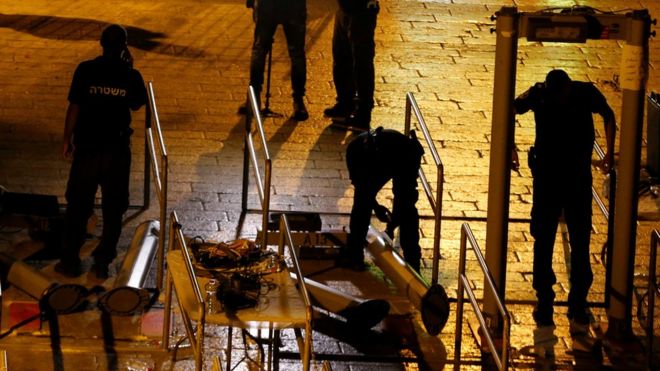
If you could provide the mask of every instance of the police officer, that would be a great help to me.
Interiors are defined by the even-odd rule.
[[[359,129],[366,130],[370,128],[371,115],[374,104],[375,75],[374,68],[375,46],[374,36],[379,6],[377,0],[338,0],[339,5],[335,17],[332,45],[333,61],[333,78],[336,91],[336,101],[335,105],[324,110],[324,114],[340,122],[344,120],[344,125]]]
[[[588,327],[587,295],[593,280],[589,257],[589,253],[592,207],[592,186],[591,160],[595,134],[592,113],[598,113],[604,120],[607,145],[605,160],[601,165],[606,168],[610,165],[614,146],[615,120],[614,114],[600,91],[590,83],[572,81],[564,70],[553,70],[548,73],[544,82],[533,86],[513,101],[516,114],[524,114],[530,110],[534,112],[536,127],[535,141],[528,158],[533,177],[533,203],[530,229],[534,240],[533,284],[538,300],[533,316],[538,326],[554,326],[553,315],[553,305],[555,294],[552,286],[557,282],[552,267],[552,255],[559,218],[562,212],[568,229],[571,249],[570,288],[568,299],[568,316],[572,330]]]
[[[376,195],[389,180],[393,180],[393,207],[389,229],[393,226],[400,226],[400,240],[406,262],[414,269],[419,272],[420,267],[421,251],[419,244],[419,216],[415,205],[418,199],[417,180],[423,149],[419,142],[394,130],[379,128],[372,131],[361,133],[347,147],[346,158],[349,176],[354,187],[354,197],[350,220],[350,231],[347,243],[347,249],[343,251],[338,261],[339,265],[355,270],[365,270],[363,249],[372,211],[380,207],[376,201]]]
[[[247,6],[254,8],[253,16],[255,24],[250,71],[250,84],[259,98],[262,89],[266,57],[272,46],[274,34],[278,25],[282,25],[285,34],[291,65],[291,79],[293,94],[293,120],[304,121],[309,117],[304,101],[306,81],[306,63],[305,44],[306,22],[306,0],[247,0]],[[246,106],[240,106],[239,113],[246,113]]]
[[[128,50],[126,29],[116,24],[107,27],[102,33],[100,42],[104,53],[95,59],[82,62],[75,71],[68,96],[69,104],[66,115],[62,152],[65,158],[73,157],[65,196],[67,201],[63,250],[60,261],[55,266],[56,272],[72,277],[81,274],[79,251],[84,242],[87,222],[92,213],[97,187],[101,186],[102,198],[103,232],[102,239],[93,253],[94,263],[92,269],[99,278],[107,278],[109,263],[116,257],[116,246],[121,233],[122,217],[129,205],[129,178],[131,158],[130,143],[131,127],[131,110],[137,110],[146,103],[146,90],[142,76],[132,65],[132,59]]]

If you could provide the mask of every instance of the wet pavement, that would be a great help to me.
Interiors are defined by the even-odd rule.
[[[69,164],[60,157],[60,143],[69,84],[76,64],[99,54],[98,34],[111,22],[129,26],[131,52],[145,79],[152,80],[169,161],[168,210],[177,210],[185,235],[220,241],[235,239],[240,214],[244,119],[235,112],[245,98],[253,27],[250,11],[242,0],[116,1],[109,3],[67,0],[0,3],[0,184],[9,191],[55,195],[62,204]],[[445,166],[441,244],[440,281],[451,297],[456,297],[458,256],[461,223],[469,222],[483,250],[485,241],[495,42],[491,17],[500,7],[515,5],[522,11],[587,4],[604,11],[647,8],[654,17],[660,10],[658,1],[626,1],[382,0],[376,33],[376,102],[372,124],[403,131],[405,94],[413,91]],[[343,156],[351,134],[332,128],[322,109],[334,103],[331,45],[335,1],[308,0],[307,52],[308,74],[306,102],[311,119],[298,123],[288,118],[292,113],[289,61],[281,29],[276,35],[273,49],[271,110],[282,115],[264,120],[273,166],[271,205],[272,209],[323,212],[323,229],[340,229],[347,224],[353,194]],[[162,305],[157,303],[145,314],[127,317],[100,315],[92,295],[86,311],[58,316],[56,321],[35,321],[0,340],[0,348],[6,348],[9,369],[103,370],[108,369],[193,369],[191,358],[175,361],[159,348]],[[316,320],[313,366],[319,369],[327,358],[333,370],[453,368],[455,321],[454,304],[448,324],[437,338],[425,333],[417,312],[376,268],[357,276],[336,268],[329,270],[316,278],[358,296],[387,298],[393,305],[392,315],[371,332],[356,334],[339,319],[326,313]],[[557,337],[555,362],[538,362],[532,354],[533,336],[531,270],[533,240],[526,221],[531,208],[531,175],[526,165],[512,174],[506,296],[512,317],[511,360],[514,369],[644,368],[643,354],[619,358],[603,350],[599,355],[573,353],[564,306],[556,309]],[[619,41],[590,41],[582,45],[519,41],[516,94],[543,78],[550,68],[564,68],[573,79],[593,82],[605,95],[620,121],[621,93],[618,84],[622,45]],[[647,193],[641,196],[634,278],[633,323],[635,335],[644,336],[636,315],[648,276],[650,230],[658,227],[658,202]],[[603,303],[605,274],[601,252],[607,233],[607,222],[595,204],[591,256],[595,277],[589,301]],[[35,300],[13,287],[3,290],[2,332],[35,311]],[[134,114],[132,204],[141,204],[144,143],[144,112]],[[3,226],[0,230],[0,249],[22,259],[39,245],[24,230]],[[432,209],[423,197],[417,202],[422,215],[423,276],[430,277],[433,236]],[[568,289],[566,232],[559,233],[553,263],[558,279],[558,300],[566,300]],[[482,356],[467,325],[463,330],[461,369],[482,368]],[[158,218],[158,202],[152,192],[151,208],[134,216],[124,227],[119,250],[124,253],[139,222]],[[534,141],[533,114],[516,117],[516,144],[525,149]],[[206,369],[226,342],[225,329],[211,328],[207,333]],[[651,38],[648,92],[658,88],[657,42]],[[87,273],[76,281],[87,286],[111,287],[123,254],[111,265],[111,279],[100,283]],[[69,283],[53,271],[54,260],[40,258],[29,263],[48,277]],[[481,298],[483,279],[473,259],[468,263],[468,277]],[[608,323],[604,308],[593,307],[594,333],[604,332]],[[253,238],[260,221],[256,214],[249,214],[239,234]],[[283,351],[296,350],[293,333],[283,333]],[[281,360],[279,369],[300,369],[298,360]],[[604,177],[594,170],[594,186],[601,195]],[[436,176],[431,157],[423,165],[430,180]],[[604,147],[602,122],[596,117],[597,141]],[[251,187],[249,208],[258,208],[256,188]],[[306,264],[309,273],[322,268],[323,261]],[[381,203],[392,202],[387,191],[378,195]],[[97,238],[88,242],[82,254],[87,257]],[[247,360],[237,366],[243,370],[255,367]],[[177,337],[184,332],[179,321],[175,327]],[[476,330],[473,315],[465,316]],[[252,343],[250,357],[259,355]],[[234,344],[243,344],[235,331]],[[178,358],[190,356],[181,348]],[[84,259],[87,272],[92,259]]]

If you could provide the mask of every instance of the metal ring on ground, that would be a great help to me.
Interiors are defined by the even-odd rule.
[[[59,314],[69,313],[75,310],[84,302],[84,298],[88,295],[88,290],[83,286],[76,284],[55,284],[48,289],[40,300],[42,304]]]
[[[98,304],[101,309],[115,315],[131,315],[144,309],[144,308],[150,301],[150,293],[146,290],[126,286],[113,289],[101,297],[99,299]]]

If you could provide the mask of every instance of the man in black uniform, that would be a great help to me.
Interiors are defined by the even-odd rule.
[[[100,42],[103,48],[103,55],[80,64],[75,71],[68,96],[69,104],[66,116],[62,151],[65,158],[73,157],[66,193],[67,205],[65,220],[64,244],[61,259],[55,266],[56,271],[67,276],[77,276],[81,273],[79,252],[84,242],[87,222],[92,213],[97,187],[101,187],[102,197],[103,233],[101,241],[93,253],[95,261],[93,267],[98,278],[107,278],[108,264],[116,257],[116,246],[121,233],[122,217],[129,205],[129,178],[131,158],[130,143],[131,127],[131,110],[137,110],[146,103],[146,90],[142,76],[132,65],[132,59],[128,50],[126,29],[118,25],[110,25],[103,31]]]
[[[350,220],[350,230],[346,248],[339,260],[338,264],[355,270],[364,270],[364,253],[363,249],[372,211],[381,206],[376,203],[376,195],[389,180],[393,180],[393,209],[388,229],[389,233],[394,226],[400,226],[400,240],[406,262],[414,269],[419,272],[420,267],[421,251],[419,244],[419,216],[415,205],[418,199],[417,180],[423,149],[419,142],[396,131],[380,127],[372,131],[361,133],[347,147],[346,158],[349,176],[354,187],[354,197]]]
[[[291,62],[291,79],[293,94],[293,119],[299,121],[307,120],[309,116],[304,101],[306,81],[306,57],[305,52],[306,14],[306,0],[247,0],[247,6],[254,8],[253,16],[255,24],[250,71],[250,84],[254,89],[258,99],[262,89],[266,57],[272,46],[274,36],[277,26],[281,24],[286,38],[289,55]],[[239,113],[244,114],[247,109],[245,105],[239,108]]]
[[[375,46],[374,35],[379,7],[377,0],[338,0],[339,6],[335,16],[332,51],[333,55],[333,78],[336,91],[336,104],[324,111],[325,116],[344,121],[345,125],[364,130],[370,129],[371,114],[374,104],[375,73],[374,68]]]
[[[602,165],[605,169],[610,165],[614,146],[615,120],[614,113],[599,90],[590,83],[574,81],[562,70],[553,70],[548,73],[544,83],[537,83],[515,100],[514,105],[516,114],[523,114],[530,110],[534,111],[536,126],[535,144],[530,150],[528,162],[533,176],[533,203],[530,229],[534,240],[533,284],[538,300],[533,316],[538,326],[553,326],[553,305],[555,294],[552,286],[557,282],[552,267],[553,250],[559,219],[562,212],[568,229],[571,249],[570,290],[568,298],[568,316],[572,327],[588,326],[587,295],[593,280],[589,257],[589,253],[592,207],[592,187],[591,159],[595,136],[592,113],[598,113],[604,120],[608,152]]]

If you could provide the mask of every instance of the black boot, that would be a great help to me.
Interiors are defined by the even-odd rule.
[[[350,114],[352,110],[352,105],[345,104],[338,102],[333,106],[329,107],[324,110],[324,115],[331,118],[336,119],[343,119],[347,118]]]
[[[297,121],[304,121],[308,119],[309,115],[304,102],[304,97],[302,96],[295,96],[293,99],[293,108],[294,112],[292,118]]]
[[[370,131],[371,114],[371,110],[365,110],[357,109],[347,118],[346,123],[347,126],[352,127],[359,130]]]

